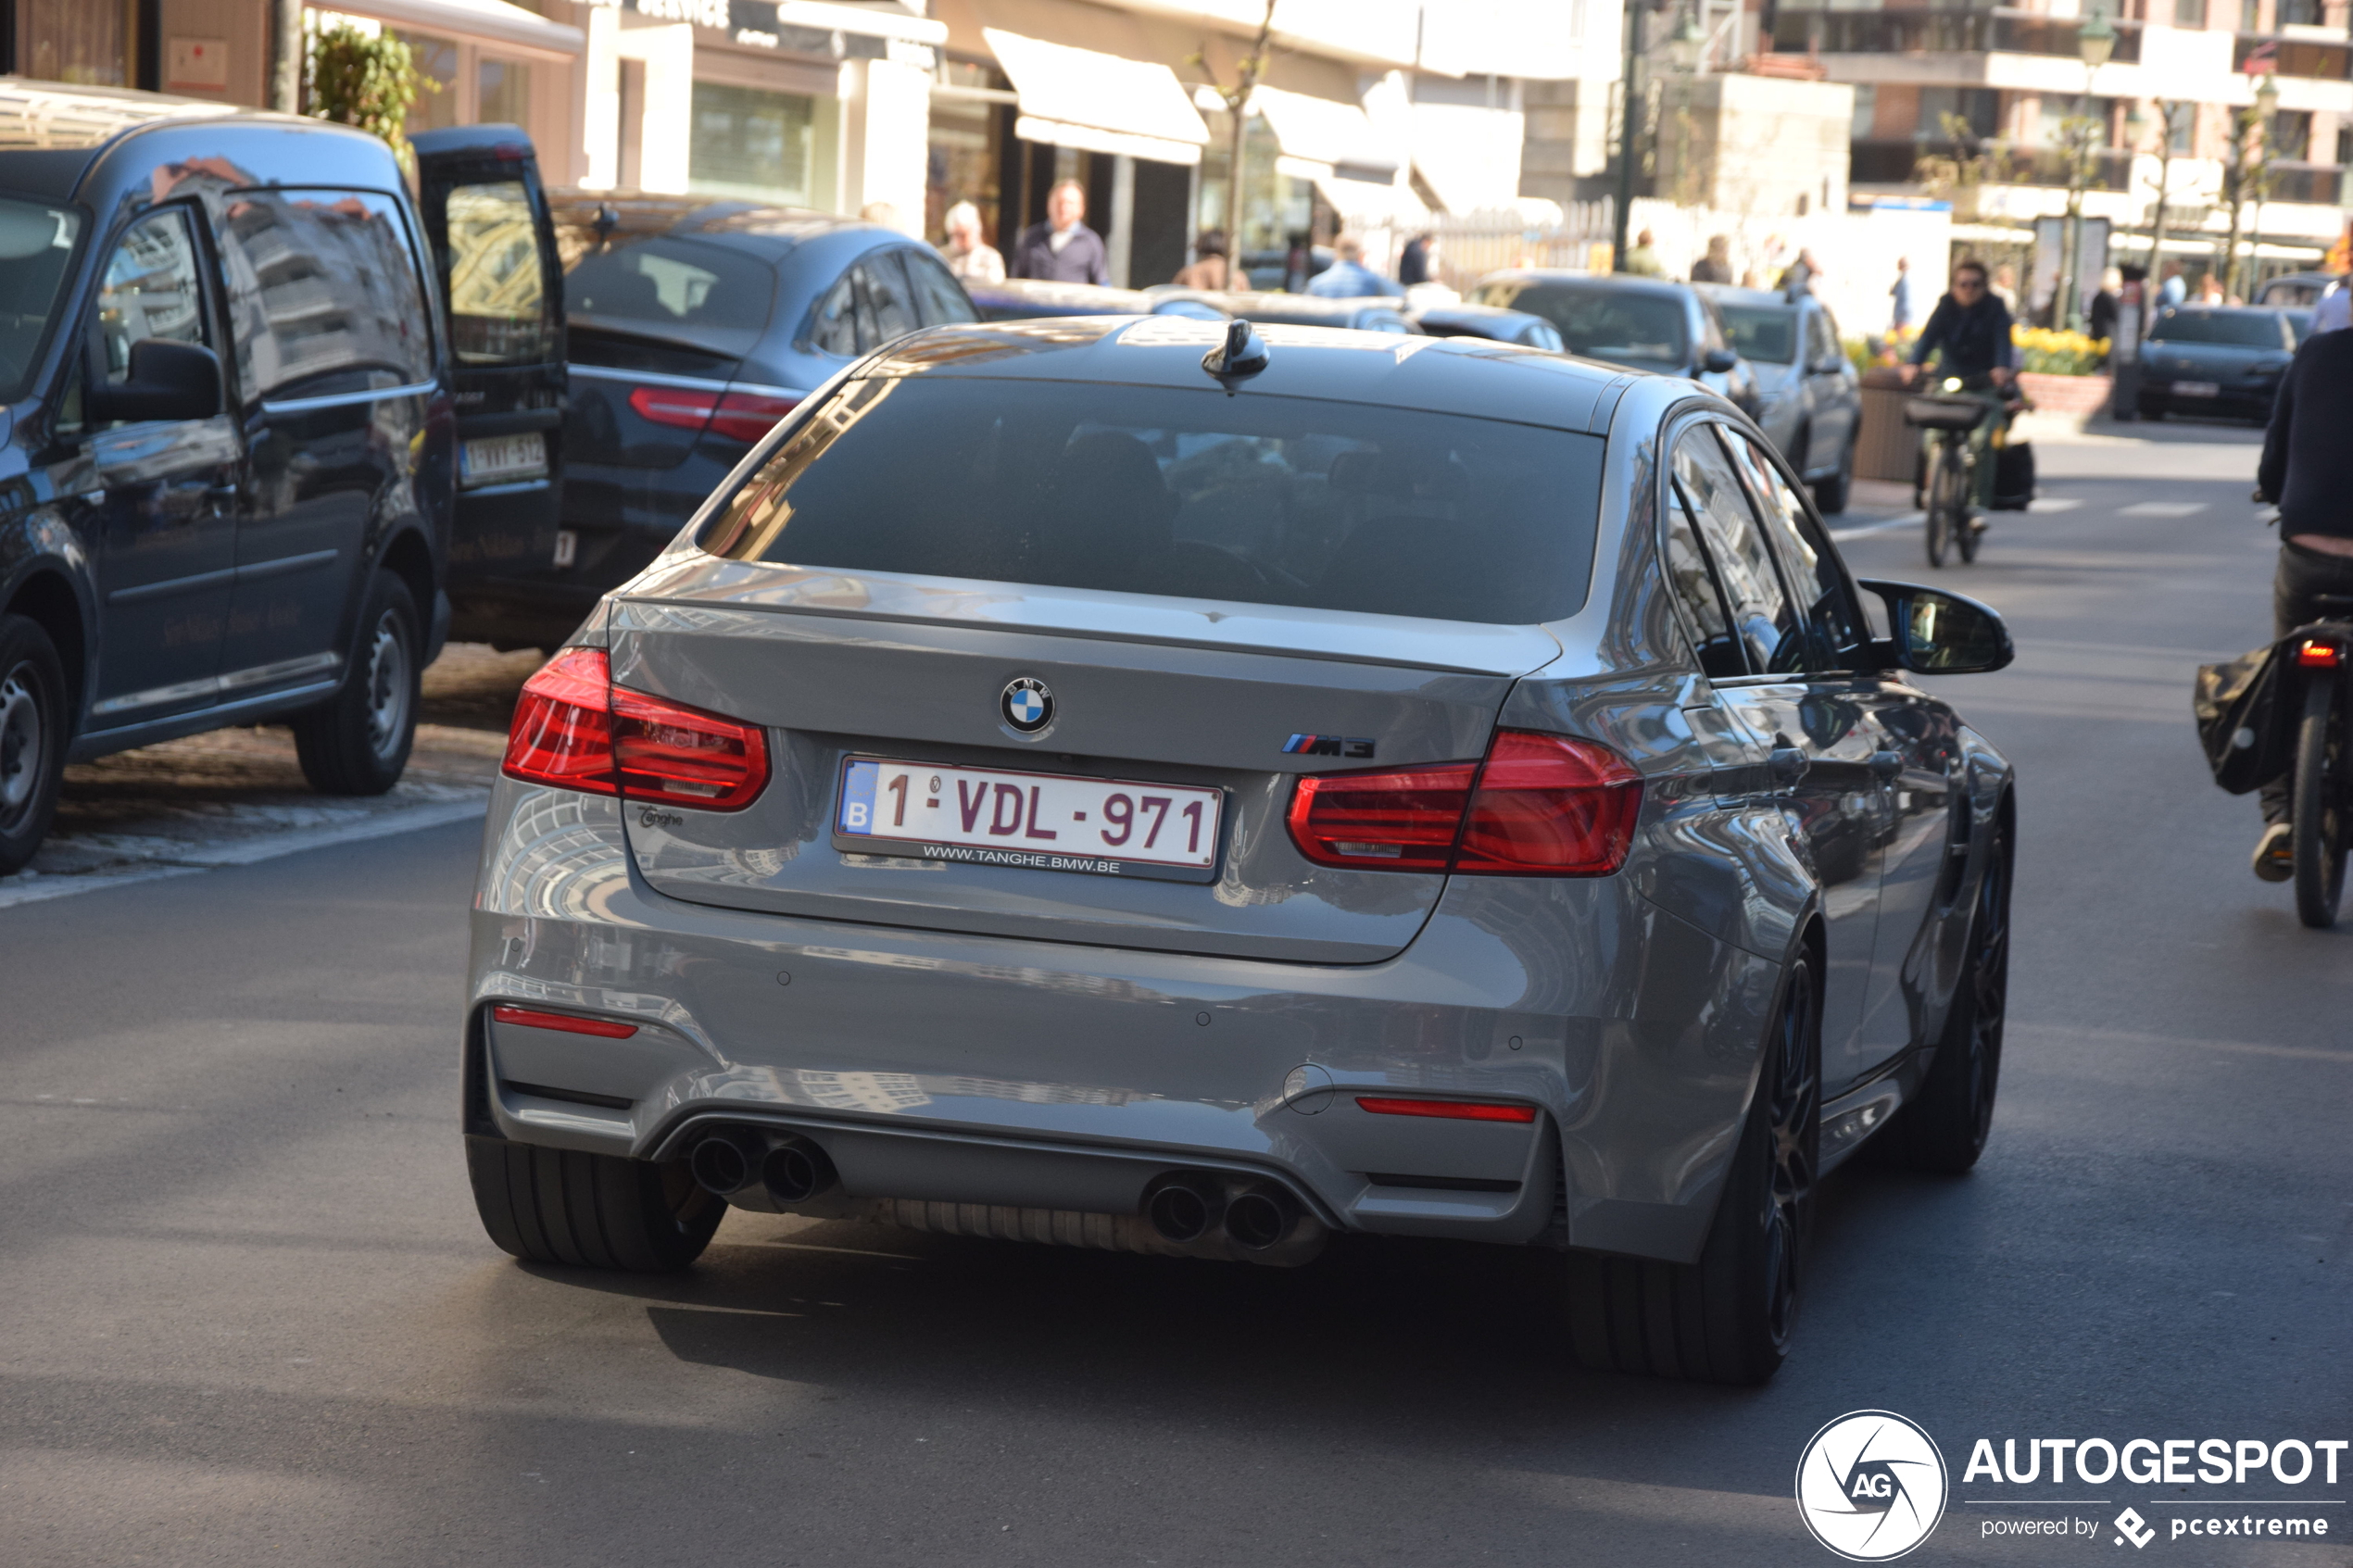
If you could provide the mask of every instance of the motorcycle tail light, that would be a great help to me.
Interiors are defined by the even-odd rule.
[[[740,809],[759,796],[769,777],[764,732],[762,728],[610,684],[608,657],[602,649],[573,648],[560,653],[526,683],[517,707],[502,771],[510,778],[577,790],[719,811]]]
[[[2342,650],[2335,645],[2308,638],[2301,643],[2296,652],[2296,662],[2299,667],[2331,669],[2340,667],[2343,659]]]

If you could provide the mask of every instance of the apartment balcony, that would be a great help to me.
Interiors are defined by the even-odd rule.
[[[2013,9],[1909,11],[1783,10],[1776,12],[1772,35],[1776,52],[1877,55],[1974,54],[2000,53],[2080,60],[2081,19],[2061,19]],[[2116,19],[2116,40],[2111,60],[2121,65],[2139,62],[2141,23]]]
[[[2300,37],[2241,32],[2234,37],[2232,70],[2244,73],[2250,60],[2255,60],[2259,73],[2266,59],[2279,77],[2332,82],[2353,80],[2353,42],[2322,41]]]
[[[2344,181],[2344,169],[2333,164],[2280,161],[2271,164],[2263,200],[2272,203],[2298,203],[2329,207],[2340,206]]]
[[[1948,140],[1926,138],[1855,139],[1851,144],[1850,183],[1856,186],[1915,183],[1918,163],[1925,157],[1955,157],[1960,144]],[[1988,183],[2065,189],[2069,182],[2064,153],[2053,147],[1988,141],[1972,149],[1999,157],[2002,164],[1998,177],[1989,175]],[[2133,155],[2120,150],[2107,150],[2095,155],[2085,190],[2122,192],[2130,188]]]

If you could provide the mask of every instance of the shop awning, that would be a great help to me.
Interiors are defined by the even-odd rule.
[[[1409,189],[1394,183],[1343,177],[1319,166],[1308,166],[1298,172],[1312,181],[1319,194],[1345,223],[1373,226],[1380,224],[1405,225],[1419,223],[1428,218],[1428,211]],[[1284,166],[1290,160],[1281,160],[1277,165],[1279,172],[1293,172]]]
[[[346,0],[331,7],[320,7],[322,16],[346,15],[376,20],[397,29],[450,37],[490,46],[497,53],[570,63],[584,48],[585,35],[580,28],[556,22],[506,0]]]
[[[1019,111],[1014,132],[1022,140],[1185,165],[1197,164],[1209,134],[1182,84],[1166,66],[1043,41],[994,28],[983,28],[983,37],[1016,92]]]
[[[1355,182],[1391,182],[1403,162],[1399,153],[1377,130],[1368,114],[1355,105],[1261,85],[1252,91],[1251,111],[1264,118],[1286,157],[1328,169]]]

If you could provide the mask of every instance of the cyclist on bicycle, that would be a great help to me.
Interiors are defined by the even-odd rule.
[[[1950,291],[1938,301],[1901,371],[1908,385],[1931,355],[1939,356],[1941,374],[1961,379],[1964,391],[1982,397],[1987,409],[1969,438],[1975,462],[1972,526],[1984,526],[1976,515],[1992,508],[1996,473],[1988,450],[1995,425],[2007,426],[2007,393],[2013,381],[2012,320],[2006,305],[1989,290],[1987,269],[1979,261],[1966,258],[1953,269]]]
[[[2353,330],[2317,331],[2299,347],[2279,387],[2259,468],[2259,495],[2278,507],[2282,540],[2274,585],[2274,629],[2276,638],[2311,622],[2343,616],[2319,603],[2322,596],[2353,596]],[[2254,872],[2265,881],[2284,882],[2294,877],[2289,781],[2284,778],[2261,788],[2260,797],[2266,828],[2253,857]]]

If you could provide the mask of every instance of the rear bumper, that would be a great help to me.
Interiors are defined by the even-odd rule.
[[[494,799],[474,912],[468,1031],[470,1131],[554,1147],[668,1160],[716,1127],[805,1137],[826,1152],[847,1198],[1132,1216],[1151,1182],[1174,1171],[1273,1183],[1332,1229],[1518,1243],[1548,1241],[1680,1261],[1697,1256],[1747,1096],[1779,968],[1672,919],[1617,879],[1574,882],[1464,879],[1404,954],[1378,965],[1307,965],[963,935],[742,912],[666,898],[636,875],[611,801],[504,783]],[[1526,1108],[1525,1123],[1376,1114],[1357,1102],[1377,1096],[1473,1098]],[[632,1022],[636,1033],[618,1040],[492,1021],[497,1001]]]

